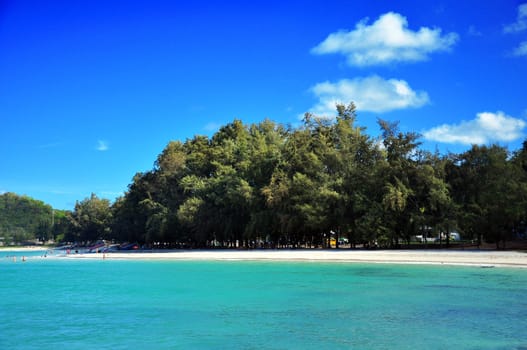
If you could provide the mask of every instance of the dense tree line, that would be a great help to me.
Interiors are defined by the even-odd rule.
[[[352,244],[359,244],[395,247],[428,229],[434,236],[457,229],[468,239],[492,241],[498,245],[523,232],[527,203],[527,147],[511,154],[502,146],[473,146],[462,154],[441,155],[420,149],[419,134],[399,131],[397,124],[379,120],[382,137],[373,139],[357,124],[354,103],[347,106],[337,105],[337,119],[330,120],[307,113],[300,127],[285,126],[266,120],[258,124],[245,125],[238,119],[222,127],[212,137],[196,136],[183,142],[171,141],[158,157],[151,171],[136,174],[126,194],[112,205],[110,210],[101,210],[98,217],[108,224],[96,230],[98,237],[151,244],[161,242],[190,247],[225,246],[326,246],[330,235],[348,238]],[[73,214],[78,216],[83,209],[81,205]],[[93,197],[88,202],[101,200]]]
[[[50,239],[64,234],[69,229],[69,222],[66,218],[66,212],[58,210],[53,210],[51,206],[39,201],[26,196],[21,196],[10,192],[0,195],[0,242],[3,244],[18,244],[35,240],[46,241]]]
[[[286,126],[265,120],[258,124],[244,125],[239,119],[223,126],[212,137],[196,136],[183,142],[171,141],[159,155],[152,170],[136,174],[125,195],[112,203],[94,195],[77,203],[73,211],[67,214],[69,228],[63,238],[68,241],[93,241],[97,239],[136,242],[142,244],[187,247],[269,247],[328,246],[329,237],[345,237],[354,245],[396,247],[427,231],[436,238],[442,232],[460,231],[465,239],[493,242],[498,246],[524,233],[527,208],[527,141],[522,148],[512,153],[500,145],[473,146],[464,153],[443,155],[420,149],[419,134],[399,131],[397,123],[378,120],[381,135],[378,139],[368,135],[356,122],[355,105],[337,105],[338,116],[332,120],[307,113],[299,127]]]

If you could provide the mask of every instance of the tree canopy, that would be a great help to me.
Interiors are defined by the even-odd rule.
[[[7,244],[27,242],[36,239],[44,241],[55,235],[59,235],[64,227],[64,211],[54,211],[51,206],[39,201],[26,196],[22,196],[9,192],[0,195],[0,242]]]
[[[356,122],[355,104],[337,105],[337,118],[329,119],[307,113],[299,127],[291,127],[265,120],[257,124],[245,125],[239,119],[223,126],[212,137],[196,136],[183,142],[171,141],[159,155],[152,170],[135,176],[126,194],[113,205],[112,238],[137,241],[148,244],[163,242],[192,247],[217,246],[327,246],[329,236],[346,237],[353,244],[396,246],[429,229],[438,237],[440,232],[460,230],[465,238],[491,241],[499,244],[523,231],[526,209],[526,150],[522,149],[513,154],[501,146],[473,146],[462,154],[441,155],[420,149],[419,135],[412,132],[400,132],[397,123],[379,120],[382,137],[372,138]],[[447,235],[444,243],[450,243]]]
[[[346,238],[354,245],[395,247],[426,231],[442,239],[441,232],[460,231],[464,238],[496,243],[497,248],[504,242],[524,234],[527,209],[527,141],[522,149],[512,152],[499,145],[473,146],[463,153],[442,155],[421,149],[418,133],[400,131],[397,123],[378,120],[381,136],[377,138],[368,135],[363,127],[357,126],[355,104],[337,105],[337,118],[329,119],[307,113],[299,127],[278,124],[270,120],[248,125],[237,119],[223,126],[211,137],[195,136],[184,141],[170,141],[157,157],[151,170],[135,175],[124,196],[111,203],[94,195],[77,203],[72,212],[60,213],[63,220],[54,221],[53,225],[63,224],[61,229],[51,229],[52,208],[43,203],[8,193],[0,196],[0,228],[3,235],[11,237],[45,236],[42,232],[72,241],[90,241],[101,239],[183,247],[264,247],[329,246],[329,237]],[[444,238],[448,246],[448,233]]]

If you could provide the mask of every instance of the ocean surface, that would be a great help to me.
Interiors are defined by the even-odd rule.
[[[41,257],[44,252],[18,253],[0,250],[0,349],[335,349],[527,349],[527,269],[344,263],[205,261],[152,261],[72,259]],[[21,255],[28,256],[24,263]]]

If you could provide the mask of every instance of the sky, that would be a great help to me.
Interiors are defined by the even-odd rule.
[[[473,144],[483,145],[498,144],[512,151],[519,149],[527,135],[527,2],[506,0],[382,1],[271,1],[118,1],[112,0],[46,1],[0,0],[0,193],[12,192],[44,201],[58,209],[73,210],[75,203],[93,194],[112,200],[124,194],[136,173],[152,170],[156,158],[170,140],[184,141],[198,135],[212,135],[220,127],[238,118],[248,125],[266,119],[297,126],[306,111],[330,118],[335,115],[335,103],[355,103],[358,110],[357,123],[375,138],[379,135],[378,119],[399,122],[400,130],[420,133],[423,148],[442,153],[467,151]]]

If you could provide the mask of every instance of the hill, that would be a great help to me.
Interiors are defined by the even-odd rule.
[[[49,238],[51,234],[53,221],[53,208],[49,205],[41,201],[26,196],[22,196],[10,192],[0,195],[0,244],[16,244],[33,240],[37,238],[45,240]]]

